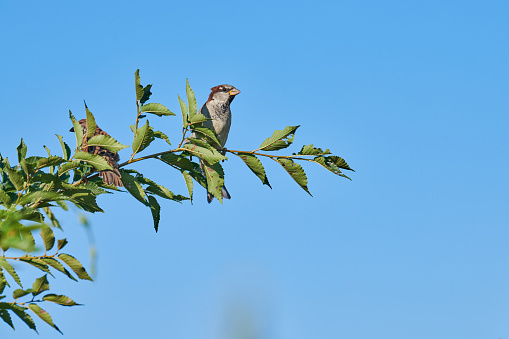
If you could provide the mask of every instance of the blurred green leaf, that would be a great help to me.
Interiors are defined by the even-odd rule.
[[[14,330],[15,329],[11,319],[10,314],[6,311],[8,310],[0,309],[0,318],[6,323]]]
[[[0,189],[0,199],[5,207],[8,208],[10,208],[12,202],[10,197],[9,196],[4,190]]]
[[[59,222],[56,218],[55,216],[49,207],[44,207],[43,209],[46,214],[52,223],[53,226],[58,228],[61,229],[62,229]],[[53,241],[54,243],[54,238]],[[57,200],[56,202],[58,202]]]
[[[28,304],[28,308],[31,310],[40,318],[55,329],[62,334],[63,334],[60,330],[53,322],[51,317],[47,311],[46,311],[36,304]]]
[[[17,191],[21,191],[23,189],[24,185],[25,182],[23,177],[20,173],[20,172],[12,168],[8,165],[3,169],[6,171],[10,181],[11,181]]]
[[[141,112],[154,114],[160,117],[163,116],[175,116],[176,114],[172,112],[165,106],[161,104],[157,103],[149,103],[141,107]]]
[[[0,270],[0,294],[3,293],[4,290],[6,285],[8,285],[8,283],[1,269]]]
[[[124,145],[120,143],[113,138],[109,136],[103,135],[95,135],[87,141],[87,145],[90,146],[98,146],[109,150],[113,152],[117,152],[130,146]]]
[[[276,130],[271,137],[267,138],[260,146],[258,149],[266,151],[273,151],[285,148],[289,146],[293,141],[295,132],[299,126],[288,126],[282,130]]]
[[[12,311],[31,329],[37,332],[35,324],[33,320],[30,316],[30,315],[25,312],[26,308],[17,305],[1,302],[0,303],[0,309],[8,309]]]
[[[29,289],[25,290],[21,289],[15,289],[17,290],[13,291],[13,298],[16,299],[20,298],[24,296],[33,292],[33,289]]]
[[[46,251],[48,251],[52,249],[54,245],[55,241],[54,233],[53,232],[50,227],[44,225],[41,229],[40,234],[45,246]]]
[[[307,178],[305,173],[302,167],[290,159],[278,158],[276,159],[288,173],[308,194],[312,196],[308,189],[307,184]]]
[[[263,166],[261,162],[255,155],[246,153],[238,153],[239,156],[256,176],[259,177],[263,184],[267,185],[271,188],[272,188],[270,185]]]
[[[58,255],[59,260],[60,259],[72,269],[77,275],[80,279],[93,281],[93,280],[88,274],[79,261],[71,255],[62,253]]]
[[[148,198],[148,200],[151,211],[153,218],[154,224],[154,228],[156,232],[158,231],[160,218],[160,206],[157,201],[155,197],[149,195]]]
[[[36,258],[32,258],[28,257],[29,258],[21,257],[19,260],[23,262],[27,263],[51,275],[52,275],[46,263],[43,263],[45,262],[41,260]]]

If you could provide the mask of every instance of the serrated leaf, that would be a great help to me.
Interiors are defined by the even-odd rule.
[[[39,200],[49,200],[51,201],[59,199],[65,199],[66,197],[60,193],[48,191],[34,191],[32,192],[24,195],[18,200],[18,204],[21,205],[25,205],[32,202]]]
[[[255,175],[260,178],[263,184],[267,185],[271,188],[272,188],[269,183],[265,170],[261,162],[255,155],[246,153],[239,153],[238,155]]]
[[[132,145],[133,153],[136,153],[135,154],[140,152],[150,145],[150,143],[154,140],[154,136],[149,127],[149,123],[147,119],[146,123],[142,127],[135,131],[135,135],[134,140]]]
[[[27,153],[27,147],[23,140],[23,138],[21,138],[21,140],[20,144],[17,148],[18,162],[22,162],[20,161],[25,158]]]
[[[294,135],[296,130],[300,126],[288,126],[282,130],[276,130],[271,137],[267,138],[260,146],[257,150],[272,151],[277,150],[288,147],[293,141],[294,137],[289,137],[290,135]]]
[[[202,164],[204,173],[207,183],[207,191],[211,193],[215,197],[222,203],[223,202],[222,193],[222,188],[224,185],[224,173],[219,163],[212,165],[203,162]]]
[[[192,204],[193,198],[193,181],[191,176],[188,172],[184,171],[182,171],[182,174],[184,178],[189,194],[189,196]]]
[[[327,148],[324,152],[321,148],[315,148],[313,144],[309,144],[311,145],[304,145],[301,150],[296,154],[301,155],[324,155],[331,154],[330,150],[328,149]]]
[[[221,147],[221,143],[219,141],[215,132],[211,129],[201,126],[193,126],[192,129],[193,131],[197,132],[203,136],[207,137],[205,139],[209,138],[209,139],[213,141],[215,147]]]
[[[170,146],[171,144],[167,135],[160,131],[156,131],[151,128],[153,127],[150,127],[150,128],[152,132],[154,137],[165,140]]]
[[[10,208],[12,201],[10,197],[4,190],[0,189],[0,199],[6,208]]]
[[[163,116],[175,116],[176,114],[172,112],[165,106],[159,103],[148,103],[144,105],[143,105],[141,109],[141,112],[154,114],[160,117]]]
[[[73,115],[71,111],[69,109],[69,116],[73,124],[74,134],[75,132],[76,141],[77,145],[76,148],[79,148],[81,145],[83,141],[83,130],[81,125],[76,119]]]
[[[307,184],[307,178],[305,173],[302,167],[291,159],[277,158],[276,160],[278,161],[294,180],[296,182],[310,195],[312,196],[308,189]]]
[[[28,304],[28,308],[31,310],[40,318],[55,329],[62,334],[63,334],[60,330],[53,322],[51,317],[47,311],[46,311],[36,304]]]
[[[56,156],[51,156],[47,158],[42,158],[38,160],[36,168],[39,169],[46,167],[55,166],[59,165],[65,162],[66,162],[66,160],[60,157]]]
[[[26,241],[27,244],[29,244],[28,248],[28,252],[32,252],[35,248],[35,240],[30,229],[27,227],[23,227],[20,229],[20,233],[23,240]]]
[[[342,173],[340,169],[344,169],[353,171],[346,162],[343,158],[336,156],[327,156],[329,157],[318,156],[311,160],[319,164],[328,170],[335,174],[346,178],[351,180],[350,178]]]
[[[4,290],[6,285],[8,285],[8,283],[1,269],[0,270],[0,294],[3,293]]]
[[[63,158],[66,160],[69,160],[71,153],[71,151],[68,145],[63,141],[63,137],[61,135],[55,134],[59,140],[59,141],[61,145],[63,154]]]
[[[71,306],[82,305],[75,302],[70,298],[64,295],[48,294],[43,297],[43,301],[48,301],[56,303],[63,306]]]
[[[23,287],[21,283],[21,281],[18,275],[14,269],[6,259],[0,258],[0,266],[8,273],[20,287]]]
[[[148,204],[146,200],[145,193],[142,187],[135,177],[131,175],[124,170],[120,170],[121,175],[121,179],[124,186],[133,197],[145,205],[147,205]]]
[[[0,309],[8,309],[12,311],[31,329],[37,332],[36,328],[35,323],[31,317],[30,316],[30,315],[25,312],[26,308],[16,305],[5,303],[0,302]]]
[[[151,89],[152,85],[150,84],[149,84],[143,88],[143,95],[141,99],[140,98],[140,102],[142,105],[149,99],[152,94]]]
[[[58,171],[58,175],[60,176],[64,174],[64,173],[79,167],[83,165],[78,161],[70,161],[72,162],[68,162],[62,165]]]
[[[97,171],[108,170],[113,170],[113,169],[104,158],[98,155],[96,155],[80,151],[76,152],[75,156],[74,156],[76,160],[80,160],[85,162],[93,166]]]
[[[23,257],[19,259],[21,261],[29,264],[51,275],[52,275],[48,268],[48,266],[42,260],[35,258],[23,258]]]
[[[43,209],[46,214],[52,223],[52,225],[60,229],[62,229],[59,222],[56,218],[52,211],[51,211],[49,207],[44,207]],[[54,242],[54,237],[53,239],[53,244]]]
[[[24,181],[23,177],[20,173],[20,172],[13,169],[9,166],[5,166],[4,171],[6,171],[10,181],[11,181],[17,191],[21,191],[23,189],[24,185]]]
[[[45,275],[41,277],[36,279],[33,284],[31,293],[35,296],[36,296],[44,291],[49,290],[49,283],[47,279],[47,275]]]
[[[0,309],[0,318],[6,323],[14,330],[15,329],[11,319],[10,314],[6,311],[8,310]]]
[[[222,160],[227,160],[227,158],[221,154],[216,150],[203,147],[190,143],[189,143],[182,146],[181,147],[191,154],[207,161],[211,165],[212,165]]]
[[[192,162],[187,158],[181,155],[179,155],[172,153],[168,153],[161,156],[160,159],[164,162],[168,164],[176,167],[183,170],[194,171],[192,172],[199,171],[199,165],[193,162]]]
[[[117,152],[130,146],[124,145],[120,143],[113,138],[109,136],[103,135],[95,135],[87,141],[87,145],[90,146],[98,146],[109,150],[113,152]]]
[[[67,269],[58,261],[52,258],[46,257],[40,259],[45,262],[48,265],[52,267],[57,270],[66,275],[71,279],[75,281],[77,281]]]
[[[145,189],[146,191],[159,196],[166,199],[175,201],[180,202],[184,200],[188,200],[190,199],[181,195],[177,195],[175,194],[165,187],[154,182],[153,182]]]
[[[187,78],[186,81],[186,93],[188,102],[189,112],[189,118],[192,119],[197,113],[197,102],[195,96],[195,95],[189,84],[189,82]]]
[[[184,130],[188,125],[189,120],[188,117],[188,111],[187,106],[182,99],[178,96],[180,107],[181,107],[183,126]]]
[[[135,73],[135,84],[136,96],[136,100],[141,100],[144,94],[144,89],[142,85],[141,87],[141,80],[139,74],[139,69],[137,69]]]
[[[159,225],[160,217],[160,206],[155,198],[155,197],[149,195],[148,198],[149,205],[150,207],[153,218],[154,224],[154,228],[157,233]]]
[[[80,279],[93,281],[93,280],[88,274],[79,261],[71,255],[62,253],[58,255],[59,260],[60,259],[72,269],[77,275]]]
[[[57,249],[60,250],[65,247],[65,246],[68,242],[65,238],[63,239],[59,239],[57,242]]]
[[[86,120],[87,134],[87,138],[89,138],[93,136],[95,134],[96,128],[97,127],[95,119],[93,115],[90,111],[85,102],[86,116]]]
[[[45,246],[46,251],[48,251],[52,249],[54,245],[55,241],[54,233],[53,232],[50,227],[44,225],[41,229],[40,234]]]

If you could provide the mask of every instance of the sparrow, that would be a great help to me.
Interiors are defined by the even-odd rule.
[[[114,185],[118,187],[123,187],[120,173],[118,169],[118,163],[120,159],[117,153],[98,146],[88,146],[87,143],[88,139],[86,135],[87,133],[86,119],[82,119],[78,121],[82,127],[83,131],[83,140],[81,150],[85,152],[103,157],[114,170],[104,170],[99,172],[99,175],[102,179],[105,184],[110,185]],[[92,136],[100,135],[111,136],[105,132],[98,126],[96,126],[96,130]],[[74,133],[74,127],[69,130]]]
[[[218,149],[224,154],[226,150],[224,146],[227,140],[231,124],[231,114],[230,105],[233,100],[241,91],[231,85],[224,84],[213,87],[207,101],[199,110],[198,114],[202,114],[206,117],[213,120],[208,120],[203,122],[203,126],[208,128],[214,130],[220,143],[221,148]],[[232,199],[226,188],[223,185],[222,192],[222,197],[226,199]],[[207,199],[208,203],[211,203],[214,197],[210,192],[207,192]],[[203,162],[199,161],[203,172]]]

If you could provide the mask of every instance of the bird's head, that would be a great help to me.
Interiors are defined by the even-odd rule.
[[[219,85],[212,88],[211,87],[211,92],[209,96],[208,101],[212,101],[212,100],[220,102],[226,102],[231,103],[235,96],[239,94],[240,90],[231,85],[223,84],[224,85]]]

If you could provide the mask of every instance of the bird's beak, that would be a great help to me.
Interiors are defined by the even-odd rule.
[[[240,92],[241,94],[241,91],[237,89],[231,89],[233,90],[229,91],[229,95],[231,96],[235,96],[239,94]]]

